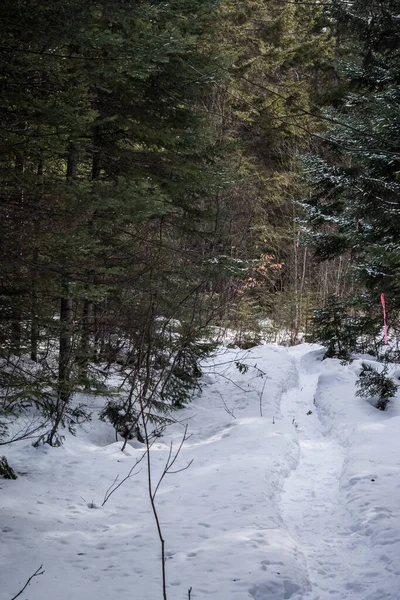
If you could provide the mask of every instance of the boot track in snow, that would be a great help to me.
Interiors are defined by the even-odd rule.
[[[326,435],[318,414],[318,408],[313,404],[319,378],[318,372],[308,372],[307,362],[295,357],[298,366],[299,380],[298,387],[292,388],[282,396],[281,406],[282,418],[291,420],[298,433],[299,453],[298,465],[286,479],[281,498],[283,519],[299,550],[305,558],[310,586],[304,594],[291,596],[292,600],[299,598],[303,600],[325,600],[332,599],[377,600],[384,597],[379,594],[379,582],[374,580],[374,564],[375,560],[367,538],[351,530],[350,518],[340,499],[340,479],[346,453],[346,449],[334,435]]]

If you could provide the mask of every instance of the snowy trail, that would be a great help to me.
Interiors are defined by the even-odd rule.
[[[336,358],[321,362],[324,349],[306,344],[292,348],[264,345],[245,351],[224,348],[204,366],[203,391],[179,413],[179,420],[152,446],[151,461],[154,482],[163,471],[171,446],[180,446],[184,422],[189,424],[191,438],[183,445],[176,472],[163,480],[156,499],[167,550],[167,584],[169,600],[184,600],[192,587],[192,600],[400,600],[400,393],[384,414],[355,393],[357,375],[361,367],[361,358],[344,367]],[[148,497],[146,468],[142,468],[103,505],[104,494],[117,476],[122,479],[143,454],[143,445],[134,440],[122,451],[109,424],[95,418],[77,430],[76,438],[66,433],[65,443],[60,448],[32,447],[30,439],[6,447],[8,459],[19,475],[16,481],[0,479],[0,600],[9,600],[22,588],[28,577],[43,563],[44,576],[35,578],[22,598],[29,600],[132,599],[157,600],[161,599],[160,546]],[[104,398],[91,399],[94,414],[103,406]],[[400,369],[392,371],[400,379]]]
[[[293,420],[298,431],[299,451],[299,462],[285,482],[281,499],[282,516],[306,563],[310,585],[309,591],[301,595],[302,600],[325,600],[330,599],[377,600],[390,597],[380,591],[381,575],[375,571],[376,560],[367,538],[352,530],[350,516],[341,502],[339,484],[347,450],[336,436],[326,434],[313,402],[320,374],[306,365],[311,361],[305,361],[294,352],[299,374],[299,386],[288,391],[282,397],[281,411],[284,418]]]

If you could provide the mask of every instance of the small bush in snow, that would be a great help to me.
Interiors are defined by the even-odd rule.
[[[12,468],[9,464],[5,456],[1,456],[3,457],[0,457],[0,477],[4,477],[6,479],[10,479],[14,480],[17,479],[17,476]]]
[[[386,365],[381,372],[378,371],[369,364],[363,363],[362,368],[357,384],[358,389],[355,395],[366,398],[370,398],[376,401],[375,406],[380,410],[384,411],[386,408],[391,398],[395,396],[398,387],[394,382],[387,374],[388,370]]]
[[[332,358],[336,357],[350,363],[352,353],[357,352],[376,356],[380,353],[378,340],[380,329],[380,325],[374,317],[375,306],[367,297],[356,296],[350,299],[336,296],[331,296],[324,307],[315,311],[311,323],[311,330],[306,337],[306,341],[319,343],[327,348],[324,358]]]

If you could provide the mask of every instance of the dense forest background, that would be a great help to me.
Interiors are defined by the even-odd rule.
[[[182,406],[197,385],[200,361],[229,329],[236,344],[245,348],[265,340],[295,344],[305,338],[327,344],[329,355],[347,359],[352,352],[369,352],[384,360],[397,360],[400,252],[399,155],[399,0],[304,2],[293,0],[173,0],[166,2],[143,0],[31,0],[23,2],[3,0],[0,9],[0,241],[1,443],[10,443],[6,432],[15,416],[28,409],[39,414],[10,440],[31,437],[55,445],[62,443],[62,426],[72,428],[89,416],[86,407],[72,400],[76,391],[110,396],[103,415],[119,432],[140,437],[139,412],[155,422],[172,408]],[[109,376],[116,377],[126,392],[117,398]],[[383,307],[387,313],[390,345],[383,335]]]

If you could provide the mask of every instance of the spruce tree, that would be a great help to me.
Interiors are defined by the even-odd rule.
[[[315,3],[251,0],[238,3],[230,0],[224,0],[220,9],[221,44],[229,50],[228,83],[219,89],[214,104],[224,115],[221,125],[222,135],[235,140],[232,162],[240,179],[240,184],[229,189],[219,197],[219,222],[227,253],[232,253],[238,258],[247,257],[257,261],[248,266],[248,276],[240,290],[239,306],[234,313],[235,325],[258,329],[261,314],[265,314],[281,329],[291,329],[293,340],[297,339],[300,323],[303,327],[306,307],[312,297],[307,288],[320,283],[319,273],[309,260],[310,253],[298,246],[298,228],[294,221],[293,198],[299,194],[302,184],[299,177],[298,153],[308,148],[311,134],[320,128],[318,106],[333,75],[334,41],[322,7]],[[264,276],[253,278],[255,266]]]
[[[28,405],[35,398],[52,423],[47,442],[58,443],[57,428],[83,418],[69,403],[73,392],[93,383],[89,365],[117,355],[120,345],[143,347],[135,367],[140,370],[151,354],[162,355],[165,336],[158,335],[158,319],[190,320],[174,356],[180,365],[196,337],[196,330],[205,326],[215,307],[212,299],[207,308],[202,291],[212,271],[212,198],[225,184],[219,146],[214,143],[211,118],[199,108],[202,99],[209,95],[219,74],[218,58],[207,43],[216,4],[215,0],[196,2],[177,0],[171,3],[118,1],[50,3],[41,0],[19,5],[7,0],[1,5],[2,88],[0,107],[4,134],[0,151],[2,208],[1,233],[1,259],[6,266],[1,279],[1,329],[4,365],[2,385],[17,410],[26,405],[21,400],[21,387]],[[22,365],[29,355],[37,362],[35,384],[25,377]],[[9,364],[16,359],[17,371]]]
[[[341,66],[341,76],[346,93],[326,115],[330,127],[319,147],[319,152],[306,158],[305,174],[313,189],[310,199],[303,204],[309,225],[309,241],[320,260],[328,260],[344,254],[350,256],[352,292],[364,294],[362,312],[382,324],[381,293],[385,295],[392,325],[399,307],[400,271],[400,245],[399,152],[400,126],[399,103],[400,98],[399,83],[400,64],[397,49],[400,42],[400,30],[398,18],[398,2],[386,0],[378,3],[374,1],[348,3],[339,1],[333,3],[332,15],[340,32],[345,52]]]

